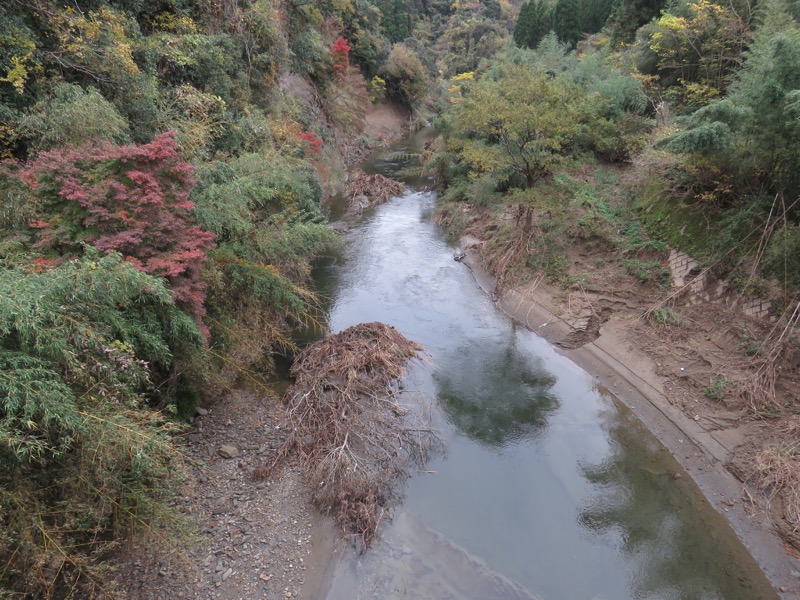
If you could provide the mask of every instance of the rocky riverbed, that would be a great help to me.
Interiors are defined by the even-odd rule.
[[[142,546],[124,550],[129,555],[114,577],[114,594],[125,598],[149,600],[202,598],[226,600],[261,598],[303,598],[312,552],[312,540],[317,516],[297,469],[289,466],[276,481],[254,481],[251,471],[270,456],[283,440],[284,434],[280,427],[282,409],[278,399],[269,393],[237,390],[206,409],[201,409],[186,436],[185,450],[188,475],[178,502],[180,510],[190,516],[200,533],[200,540],[189,549],[155,550]],[[325,549],[326,543],[314,545]]]

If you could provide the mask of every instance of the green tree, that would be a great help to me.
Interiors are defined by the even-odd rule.
[[[583,30],[588,33],[595,33],[601,30],[604,26],[612,10],[613,0],[583,0],[581,11]]]
[[[402,41],[410,35],[412,28],[412,14],[407,0],[377,0],[376,5],[380,10],[382,15],[381,24],[383,31],[388,39],[394,43]]]
[[[34,152],[65,146],[77,147],[91,140],[104,140],[119,144],[130,142],[130,134],[127,120],[120,115],[114,105],[109,102],[94,88],[84,89],[76,85],[63,83],[55,86],[52,93],[35,104],[27,114],[19,122],[18,135],[27,141],[28,148]]]
[[[519,47],[536,48],[551,29],[549,6],[545,0],[531,0],[524,4],[521,10],[517,26],[514,31],[514,41]]]
[[[513,41],[520,47],[530,47],[528,43],[533,26],[533,11],[536,3],[530,0],[521,6],[517,22],[513,34]]]
[[[427,86],[424,67],[418,56],[403,44],[394,44],[382,72],[388,95],[409,106],[417,102],[424,96]]]
[[[608,20],[608,24],[614,43],[629,43],[633,41],[639,28],[658,16],[666,4],[665,0],[616,0]]]
[[[582,150],[591,148],[597,138],[608,134],[612,123],[600,114],[604,103],[599,94],[591,93],[566,75],[552,76],[542,70],[523,64],[504,65],[494,76],[484,76],[470,88],[469,93],[454,109],[451,146],[476,173],[519,174],[531,186]]]
[[[582,35],[582,23],[580,5],[578,0],[557,0],[554,6],[553,11],[552,28],[556,33],[559,40],[573,46],[579,41]]]
[[[767,0],[761,8],[764,21],[757,31],[742,68],[727,98],[713,102],[693,115],[693,127],[669,140],[668,148],[708,159],[725,170],[736,174],[739,181],[750,190],[764,186],[790,203],[800,197],[800,154],[797,150],[797,140],[800,136],[800,27],[789,14],[786,4],[780,0]]]

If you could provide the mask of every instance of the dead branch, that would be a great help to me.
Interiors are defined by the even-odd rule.
[[[782,497],[784,517],[795,532],[800,526],[800,465],[797,454],[798,450],[797,443],[763,449],[754,454],[754,479],[757,486],[766,496],[771,503],[779,493]]]
[[[782,364],[791,345],[795,343],[792,335],[800,319],[800,303],[796,303],[790,312],[786,311],[770,332],[762,344],[760,354],[754,361],[754,374],[740,385],[736,391],[738,397],[742,398],[754,412],[760,412],[766,408],[779,408],[779,402],[776,396],[775,387]]]
[[[322,510],[335,516],[344,528],[358,534],[365,548],[369,546],[387,504],[395,492],[397,482],[407,477],[412,467],[422,465],[429,453],[439,442],[423,406],[401,406],[394,382],[403,374],[407,361],[419,357],[421,347],[407,339],[393,328],[381,323],[369,323],[354,326],[338,334],[332,335],[310,346],[298,356],[290,372],[296,381],[285,393],[286,425],[290,433],[274,460],[257,471],[256,476],[269,477],[290,457],[298,456],[306,478],[314,491],[313,499]]]
[[[352,174],[348,183],[347,194],[351,207],[364,209],[367,205],[375,205],[384,203],[391,198],[400,194],[404,191],[405,187],[403,183],[390,179],[379,174],[368,175],[362,171],[357,171]]]

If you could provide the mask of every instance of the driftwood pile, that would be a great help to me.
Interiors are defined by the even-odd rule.
[[[391,198],[400,194],[404,191],[405,187],[403,183],[388,178],[379,174],[368,175],[362,171],[355,171],[350,176],[347,189],[347,198],[352,209],[361,210],[368,206],[381,204],[386,202]]]
[[[369,545],[386,507],[400,480],[408,476],[412,467],[421,464],[438,439],[423,412],[400,404],[397,382],[409,360],[419,357],[421,347],[403,336],[393,328],[380,322],[357,325],[313,344],[298,356],[291,370],[295,382],[286,392],[284,398],[289,436],[273,461],[256,474],[268,477],[288,459],[298,457],[307,480],[313,491],[315,503],[326,513],[333,514],[344,528],[359,535],[365,550]]]

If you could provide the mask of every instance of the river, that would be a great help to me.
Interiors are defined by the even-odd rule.
[[[425,180],[406,176],[408,191],[384,205],[367,211],[345,234],[346,250],[317,267],[316,278],[327,301],[329,327],[336,332],[360,322],[383,321],[426,348],[428,362],[412,367],[404,386],[409,403],[428,397],[447,449],[404,485],[403,498],[381,530],[373,548],[359,557],[346,552],[335,562],[320,599],[353,600],[357,598],[603,600],[765,600],[779,597],[721,516],[711,508],[679,465],[623,406],[596,385],[590,376],[542,339],[499,313],[464,265],[453,260],[455,250],[431,220],[437,196],[422,190]],[[377,157],[365,167],[393,177],[404,163]],[[425,137],[423,132],[392,150],[414,152]]]

